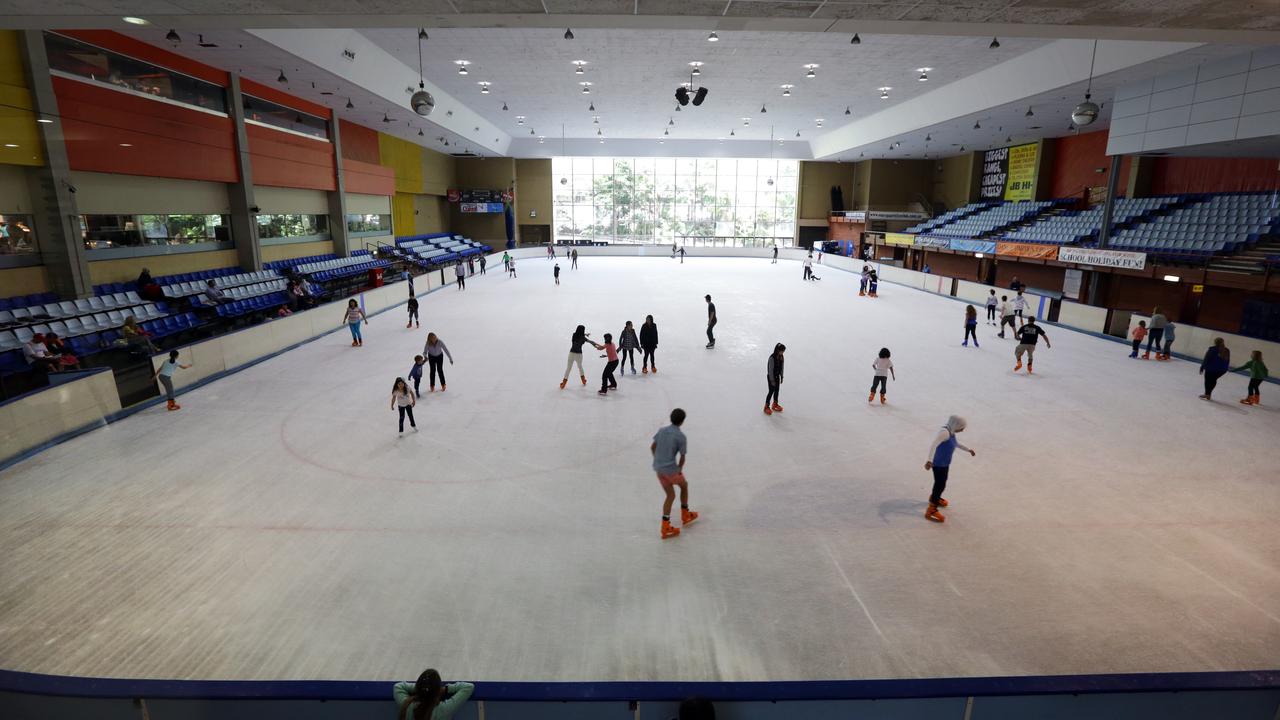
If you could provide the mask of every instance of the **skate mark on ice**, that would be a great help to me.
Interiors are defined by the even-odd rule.
[[[1219,580],[1215,577],[1166,547],[1147,537],[1143,538],[1152,545],[1165,552],[1168,556],[1186,566],[1207,579],[1225,592],[1250,606],[1276,623],[1280,623],[1280,618],[1273,614],[1265,608],[1260,606],[1238,591]]]
[[[844,584],[859,606],[876,633],[884,642],[888,643],[887,638],[874,619],[849,579],[830,547],[825,540],[819,540],[840,576]]]

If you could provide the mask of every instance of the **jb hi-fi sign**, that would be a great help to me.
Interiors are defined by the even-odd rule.
[[[987,150],[983,155],[980,194],[983,199],[1016,201],[1033,199],[1039,144],[1031,143],[1022,145]]]

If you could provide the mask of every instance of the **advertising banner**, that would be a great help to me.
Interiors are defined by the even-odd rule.
[[[964,238],[957,238],[950,240],[950,248],[957,251],[992,254],[996,253],[996,243],[993,241],[979,240]]]
[[[1039,146],[1035,143],[994,149],[984,152],[980,189],[980,197],[989,200],[1029,200],[1033,198],[1036,175],[1036,166]]]
[[[886,244],[900,246],[912,246],[915,240],[915,236],[910,234],[900,233],[894,233],[888,232],[884,234]]]
[[[865,217],[869,220],[924,220],[929,218],[928,214],[922,212],[908,211],[867,211]]]
[[[1032,243],[998,242],[996,250],[997,254],[1040,259],[1057,259],[1059,246]]]
[[[1146,253],[1067,247],[1058,247],[1057,257],[1058,261],[1135,270],[1145,270]]]
[[[951,238],[922,236],[917,235],[915,239],[915,247],[949,248],[951,243]]]
[[[504,209],[503,203],[499,202],[495,203],[483,202],[461,202],[460,207],[461,213],[503,213]]]

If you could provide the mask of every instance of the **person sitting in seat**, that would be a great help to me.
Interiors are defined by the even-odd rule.
[[[285,291],[286,307],[290,313],[295,312],[300,308],[300,295],[297,284],[291,280],[287,282]]]
[[[138,326],[134,317],[129,315],[120,330],[123,341],[130,350],[141,351],[148,351],[153,354],[158,352],[151,340],[147,331]]]
[[[163,289],[155,282],[150,273],[148,268],[144,267],[136,281],[138,295],[144,299],[156,301],[164,299]]]
[[[227,298],[224,292],[217,287],[215,279],[209,279],[204,293],[206,299],[210,304],[215,305],[231,302],[231,299]]]
[[[58,361],[60,369],[65,370],[80,370],[81,367],[78,359],[58,336],[56,333],[51,332],[46,334],[44,344],[50,356]]]
[[[47,373],[58,370],[60,364],[58,360],[50,356],[44,342],[46,337],[42,334],[36,333],[23,346],[23,354],[28,364],[33,368]]]

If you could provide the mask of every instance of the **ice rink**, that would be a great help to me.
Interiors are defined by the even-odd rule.
[[[981,349],[960,347],[964,304],[886,283],[878,299],[858,298],[854,276],[818,266],[821,282],[803,283],[800,264],[754,259],[584,258],[554,287],[549,260],[522,260],[516,281],[491,264],[488,275],[423,297],[421,330],[406,330],[401,309],[373,317],[358,350],[343,330],[180,397],[180,413],[159,406],[62,444],[0,474],[0,667],[34,672],[132,677],[264,679],[387,679],[413,677],[427,664],[475,680],[793,680],[1262,669],[1280,666],[1280,391],[1264,384],[1262,408],[1241,407],[1246,379],[1230,374],[1206,404],[1194,363],[1133,361],[1123,345],[1048,325],[1033,376],[1013,373],[1013,342],[980,325]],[[597,396],[602,360],[587,352],[588,384],[558,389],[573,327],[582,322],[596,340],[650,313],[659,325],[658,375],[626,375],[615,394]],[[649,441],[674,406],[686,408],[691,502],[703,519],[673,540],[658,539],[662,492],[650,469]],[[447,393],[424,395],[416,410],[421,432],[398,435],[388,393],[396,376],[406,375],[430,328],[453,352]],[[978,452],[955,459],[944,526],[922,518],[932,477],[922,469],[933,434],[953,412],[969,419],[962,440]],[[788,345],[782,414],[763,416],[765,360],[776,341]],[[891,348],[897,373],[885,406],[867,404],[872,362],[882,345]],[[719,313],[716,350],[704,349],[705,293],[713,294]]]

